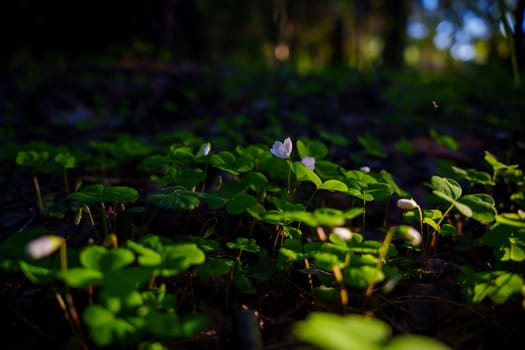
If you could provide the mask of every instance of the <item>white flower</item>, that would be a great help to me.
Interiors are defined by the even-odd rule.
[[[421,233],[412,227],[406,225],[402,225],[398,227],[398,231],[401,237],[407,241],[411,244],[415,246],[419,245],[422,241]]]
[[[206,156],[210,153],[211,149],[211,143],[209,142],[205,144],[202,147],[202,153],[205,157]]]
[[[351,239],[353,234],[348,228],[342,227],[335,227],[332,229],[332,233],[334,234],[340,239],[344,241],[349,240]]]
[[[197,158],[205,157],[210,153],[211,149],[211,144],[209,141],[208,143],[202,144],[200,147],[200,148],[195,156]]]
[[[275,141],[275,142],[270,150],[273,155],[279,158],[285,159],[289,158],[293,148],[291,139],[289,137],[284,140],[284,142],[279,141]]]
[[[64,238],[57,236],[43,236],[29,242],[25,248],[27,255],[34,259],[39,259],[50,255],[53,253],[64,244]]]
[[[410,210],[414,209],[419,208],[419,207],[418,203],[414,200],[412,199],[408,199],[402,198],[397,201],[397,204],[398,208],[405,210]]]
[[[314,157],[307,157],[309,156],[302,158],[301,162],[308,168],[313,171],[314,171],[315,167],[315,163],[316,161]]]
[[[369,173],[371,170],[369,166],[364,166],[359,169],[364,173]]]

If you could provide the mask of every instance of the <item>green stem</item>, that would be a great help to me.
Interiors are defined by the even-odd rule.
[[[288,200],[290,201],[292,200],[291,195],[291,163],[290,159],[287,159],[288,167],[288,186],[287,184],[288,190],[287,194],[288,196]]]
[[[419,213],[420,229],[420,233],[423,234],[423,217],[422,210],[420,206],[417,206],[418,213]]]
[[[382,268],[390,244],[393,236],[397,229],[397,227],[395,226],[389,229],[382,244],[380,248],[380,254],[376,266],[373,276],[365,292],[365,298],[369,298],[371,295],[376,282],[376,278]]]
[[[37,178],[35,169],[33,168],[32,174],[33,180],[34,185],[37,197],[37,204],[39,211],[42,211],[43,209],[43,202],[40,189],[39,183]]]
[[[60,263],[61,269],[64,273],[65,272],[68,270],[67,253],[67,246],[65,241],[65,239],[60,247]]]
[[[362,223],[362,234],[366,233],[365,232],[366,213],[366,201],[367,200],[363,199],[363,206]]]
[[[318,189],[316,189],[312,194],[308,200],[305,206],[305,212],[307,209],[311,203],[314,197],[318,191]]]
[[[103,202],[101,202],[101,215],[103,230],[103,235],[104,243],[105,243],[109,236],[108,224],[108,220],[105,206]]]

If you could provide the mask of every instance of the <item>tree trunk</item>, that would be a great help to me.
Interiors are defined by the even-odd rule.
[[[520,71],[525,71],[525,47],[523,26],[522,26],[524,18],[525,4],[525,0],[519,0],[517,4],[516,8],[514,12],[515,21],[514,30],[514,41],[518,66]]]
[[[405,36],[409,7],[408,0],[398,0],[400,1],[385,0],[383,4],[384,17],[385,21],[385,29],[383,38],[385,43],[382,55],[383,61],[383,66],[387,68],[398,69],[403,67],[404,63]]]

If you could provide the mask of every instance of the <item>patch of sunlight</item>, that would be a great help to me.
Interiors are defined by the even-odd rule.
[[[417,46],[413,45],[410,45],[405,48],[404,54],[405,62],[410,65],[416,65],[419,63],[421,56],[420,51]]]

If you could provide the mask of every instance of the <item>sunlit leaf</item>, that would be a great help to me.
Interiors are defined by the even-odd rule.
[[[301,182],[306,181],[311,182],[318,188],[322,185],[322,181],[317,174],[307,167],[301,162],[294,162],[294,170],[296,178],[296,181]]]
[[[431,186],[433,189],[432,193],[438,197],[447,201],[453,203],[461,196],[462,192],[461,186],[454,180],[452,179],[441,177],[436,176],[432,176],[431,181]]]
[[[511,226],[525,228],[525,220],[515,213],[503,213],[501,214],[496,216],[496,222]]]
[[[34,167],[38,167],[45,163],[49,157],[49,153],[46,151],[39,152],[34,150],[27,151],[19,151],[17,155],[16,160],[17,165],[24,166]]]
[[[56,274],[55,270],[45,267],[31,264],[21,260],[18,266],[20,269],[29,280],[34,283],[46,283],[51,281],[55,278]]]
[[[84,288],[90,285],[96,285],[100,284],[103,278],[103,273],[100,271],[95,269],[89,268],[74,267],[69,269],[66,271],[60,271],[59,276],[68,286],[76,288]]]
[[[520,262],[525,260],[525,229],[501,223],[497,223],[492,226],[491,230],[483,235],[483,240],[486,245],[494,248],[494,255],[502,261],[515,261]]]
[[[400,335],[393,338],[389,344],[382,349],[387,350],[419,350],[423,349],[428,350],[446,350],[450,349],[449,347],[435,339],[432,338],[414,334],[408,335]]]
[[[322,183],[319,187],[319,189],[327,190],[329,191],[346,192],[348,189],[347,185],[342,182],[338,180],[332,179],[331,179]]]
[[[373,350],[380,349],[382,344],[387,340],[390,334],[390,330],[387,324],[379,320],[358,315],[352,315],[342,316],[331,313],[313,313],[308,316],[306,320],[296,323],[294,330],[294,334],[301,340],[312,344],[320,349],[329,350],[359,350],[366,349]]]
[[[343,272],[344,282],[350,286],[360,289],[364,289],[372,282],[376,283],[382,281],[385,277],[384,273],[380,270],[376,272],[376,267],[372,265],[367,265],[355,266],[351,264],[350,267],[346,268]]]
[[[101,246],[94,245],[84,248],[80,254],[80,261],[84,267],[91,268],[103,272],[114,270],[118,270],[130,264],[135,260],[135,256],[132,251],[125,248],[108,249]]]
[[[494,200],[489,194],[480,193],[474,194],[466,195],[460,198],[458,202],[470,208],[472,213],[472,217],[476,220],[482,223],[490,223],[494,221],[497,213]]]
[[[155,250],[133,241],[128,240],[127,243],[128,248],[134,251],[138,255],[137,260],[140,266],[159,266],[162,262],[162,255]]]
[[[496,184],[492,179],[491,175],[486,172],[481,171],[474,169],[469,169],[465,170],[458,167],[453,166],[452,169],[454,172],[462,177],[466,180],[475,183],[485,185],[490,185],[492,186]]]
[[[301,159],[308,156],[314,157],[317,161],[326,157],[328,153],[328,148],[321,142],[317,140],[311,140],[306,138],[302,138],[296,141],[297,151]]]
[[[343,226],[345,223],[345,214],[341,210],[330,208],[317,208],[313,213],[313,217],[316,222],[316,226],[328,226],[332,227],[339,226]]]
[[[485,151],[485,156],[484,158],[487,163],[496,171],[504,170],[505,171],[516,169],[519,166],[515,164],[513,165],[508,165],[501,162],[497,159],[495,155],[494,155],[488,151]]]
[[[463,274],[460,281],[469,300],[474,303],[481,303],[486,297],[496,304],[501,304],[505,303],[515,296],[520,295],[523,285],[523,280],[520,275],[505,271],[498,270],[494,271],[473,272],[470,268],[462,267]]]
[[[63,166],[62,167],[67,169],[74,168],[76,165],[76,157],[72,154],[68,152],[64,152],[57,154],[54,159],[55,161],[56,162]]]
[[[97,345],[102,346],[107,346],[112,344],[116,340],[125,338],[129,334],[134,332],[135,328],[132,324],[125,320],[117,317],[110,311],[99,305],[96,304],[92,305],[88,305],[83,314],[83,319],[89,329],[90,336]]]

